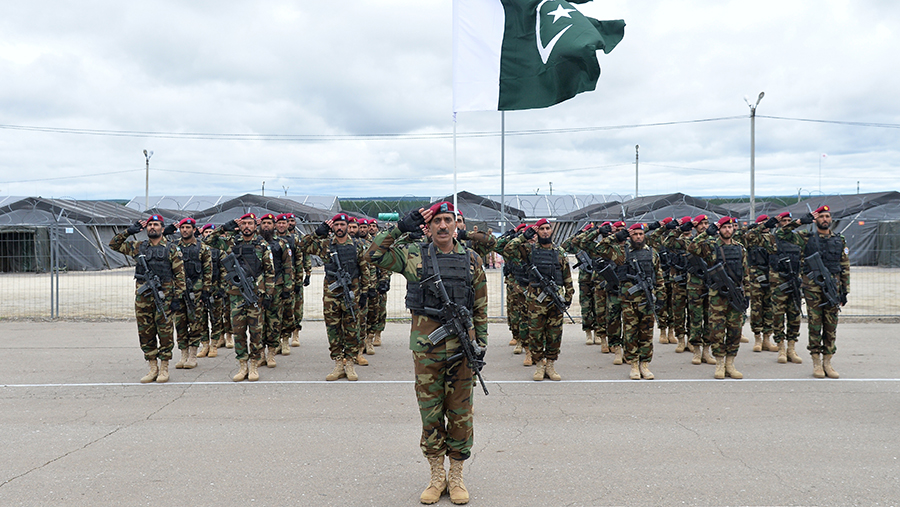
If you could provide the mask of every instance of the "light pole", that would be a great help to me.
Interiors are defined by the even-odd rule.
[[[639,145],[635,145],[635,193],[634,198],[636,199],[638,196],[638,182],[639,160]]]
[[[750,220],[755,220],[755,119],[757,106],[764,96],[764,92],[761,91],[755,104],[751,105],[746,97],[743,98],[750,108],[751,128],[751,147],[750,170]]]
[[[144,149],[143,153],[145,157],[146,164],[145,169],[145,212],[149,207],[149,162],[154,152],[152,150],[148,152],[148,150]]]

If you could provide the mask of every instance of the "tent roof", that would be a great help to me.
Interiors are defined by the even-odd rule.
[[[629,198],[629,195],[611,194],[607,195],[599,194],[587,194],[583,195],[505,195],[504,199],[507,206],[524,211],[526,219],[557,218],[590,205],[615,201],[623,201]],[[499,203],[500,195],[487,195],[485,197]]]
[[[227,200],[212,207],[193,214],[193,218],[199,221],[236,209],[241,210],[248,210],[238,214],[239,216],[247,212],[252,208],[257,208],[252,212],[257,213],[259,209],[274,213],[294,213],[298,221],[313,222],[322,222],[332,217],[331,212],[301,204],[293,200],[273,197],[268,197],[249,194]]]
[[[213,208],[221,204],[239,198],[236,196],[149,196],[150,209],[166,209],[191,212],[195,213]],[[288,200],[313,208],[335,212],[339,210],[339,199],[335,196],[281,196],[277,198]],[[144,210],[144,196],[138,196],[131,199],[125,206],[140,211]],[[264,199],[271,199],[274,197],[258,196]]]
[[[64,218],[72,221],[95,225],[129,225],[135,221],[145,218],[143,214],[112,201],[92,200],[84,200],[80,201],[63,199],[53,199],[37,197],[27,197],[0,206],[0,215],[7,214],[14,211],[28,210],[43,211],[55,217]]]
[[[795,218],[805,215],[810,209],[814,210],[823,205],[829,205],[833,219],[851,216],[871,208],[892,202],[900,201],[900,192],[894,191],[845,195],[815,196],[792,205],[774,210],[776,214],[781,212],[790,211]]]

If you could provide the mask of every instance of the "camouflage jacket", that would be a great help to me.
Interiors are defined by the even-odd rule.
[[[467,239],[465,245],[470,249],[474,251],[484,260],[491,252],[493,252],[497,244],[497,239],[489,232],[480,231],[468,232],[467,230]]]
[[[579,231],[579,232],[569,237],[561,244],[560,248],[564,251],[570,254],[574,254],[583,249],[581,246],[582,239],[586,236],[587,231]],[[579,269],[578,281],[581,283],[589,282],[592,278],[592,272],[587,269]],[[594,256],[589,253],[589,256],[593,257]]]
[[[597,248],[598,254],[609,260],[619,266],[625,264],[628,258],[626,248],[631,252],[636,251],[629,239],[622,243],[617,242],[614,235],[609,235],[598,243]],[[652,257],[652,261],[654,272],[654,294],[657,300],[666,300],[666,294],[665,281],[660,264],[659,256],[656,250],[645,243],[641,248],[644,249],[650,249]],[[620,280],[619,290],[624,301],[640,301],[644,299],[644,295],[643,290],[638,290],[632,294],[628,294],[628,290],[636,284],[634,280]]]
[[[366,257],[366,251],[364,248],[363,243],[355,238],[348,238],[357,249],[357,254],[356,256],[360,274],[359,278],[354,280],[358,287],[353,289],[358,294],[366,293],[370,288],[374,288],[374,278],[372,275],[369,262]],[[300,244],[300,250],[310,255],[315,255],[319,257],[327,264],[330,258],[331,250],[331,245],[336,244],[336,238],[332,237],[319,238],[314,235],[304,235]],[[337,294],[341,294],[343,292],[335,292],[328,290],[329,282],[324,281],[324,295],[333,297]]]
[[[712,266],[719,261],[718,257],[717,248],[726,244],[719,235],[712,237],[705,231],[694,237],[687,245],[687,251],[702,258],[708,266]],[[742,247],[742,265],[741,284],[746,290],[750,285],[750,274],[747,261],[747,252],[741,243],[734,241],[732,242]]]
[[[800,246],[802,253],[814,233],[808,230],[807,231],[793,232],[800,224],[796,220],[783,227],[776,228],[776,234],[778,238]],[[840,262],[841,271],[834,278],[839,290],[844,294],[849,294],[850,290],[850,273],[849,252],[844,235],[838,235],[841,239],[843,245]],[[822,292],[822,288],[820,287],[809,278],[804,267],[802,275],[803,288],[810,290]],[[821,239],[830,238],[836,234],[830,229],[827,234],[817,234]]]
[[[273,297],[275,292],[274,273],[274,268],[271,251],[267,243],[256,232],[246,241],[240,232],[231,232],[225,231],[221,228],[216,228],[204,241],[207,245],[220,250],[223,257],[232,252],[234,246],[239,243],[247,241],[253,244],[256,254],[261,263],[262,272],[255,281],[258,294]],[[240,295],[240,289],[232,284],[225,283],[226,291],[229,295]]]
[[[366,256],[374,264],[389,271],[399,273],[409,281],[416,282],[421,281],[422,259],[421,261],[423,243],[409,243],[399,244],[395,241],[404,234],[398,228],[378,232],[369,248]],[[474,306],[472,310],[472,317],[476,340],[481,346],[486,347],[488,334],[487,317],[487,285],[482,260],[478,254],[466,248],[459,242],[454,239],[454,253],[470,252],[472,277],[472,284],[474,291]],[[427,336],[441,326],[440,322],[425,316],[413,315],[409,346],[411,351],[422,352],[429,350],[432,345]],[[447,349],[459,348],[458,337],[448,338]]]
[[[570,265],[563,250],[553,244],[545,245],[530,242],[525,238],[524,234],[520,234],[505,245],[504,252],[507,259],[515,261],[527,266],[531,261],[531,253],[534,248],[544,248],[553,249],[557,251],[561,271],[563,278],[563,286],[559,288],[565,292],[560,295],[564,297],[566,305],[570,305],[573,299],[574,291]],[[529,285],[526,289],[526,294],[532,297],[538,297],[542,291],[540,287]]]
[[[201,242],[195,238],[195,240],[199,245],[200,249],[201,277],[195,280],[192,287],[187,287],[187,290],[196,293],[204,291],[212,292],[214,289],[212,285],[212,267],[211,250],[209,246]],[[185,242],[183,238],[177,242],[179,249],[192,245]]]
[[[694,240],[694,236],[692,231],[683,232],[679,227],[669,231],[662,243],[670,250],[689,252],[687,246]],[[704,279],[692,273],[688,273],[687,283],[692,287],[697,287],[702,288],[705,284]]]
[[[768,254],[773,254],[777,252],[776,238],[774,234],[760,225],[749,229],[744,233],[742,242],[748,251],[748,255],[753,248],[761,248]],[[764,269],[757,266],[750,265],[750,268],[756,270],[769,271],[769,262]]]
[[[179,298],[184,294],[186,287],[183,262],[181,251],[175,243],[168,243],[164,237],[161,240],[161,244],[168,246],[168,258],[171,263],[174,276],[173,280],[169,281],[163,282],[163,286],[174,298]],[[109,244],[110,248],[125,255],[136,259],[140,253],[140,247],[142,243],[149,242],[149,240],[137,240],[127,241],[129,234],[126,232],[121,232],[112,238]],[[136,291],[144,282],[136,280]]]
[[[275,239],[280,243],[282,251],[282,264],[283,276],[279,278],[277,274],[275,276],[275,285],[283,287],[282,291],[292,291],[295,283],[295,266],[294,253],[287,238],[278,236],[276,232]]]

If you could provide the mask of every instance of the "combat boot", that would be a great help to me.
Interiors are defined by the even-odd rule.
[[[270,368],[274,368],[277,366],[275,358],[275,352],[271,347],[267,347],[266,367]]]
[[[817,353],[811,353],[814,370],[813,368],[813,374],[814,378],[825,378],[825,373],[823,368],[821,355]]]
[[[533,364],[533,359],[532,354],[530,350],[526,348],[524,348],[525,353],[525,357],[523,361],[523,366],[532,366]]]
[[[623,364],[623,350],[622,345],[617,345],[613,347],[614,354],[615,354],[613,362],[614,365],[619,365]]]
[[[382,341],[381,337],[382,331],[376,331],[373,338],[373,345],[377,347],[381,346],[382,345]]]
[[[210,340],[209,345],[209,350],[207,356],[207,357],[212,358],[217,357],[218,343],[219,340]]]
[[[753,348],[753,352],[761,352],[763,349],[763,345],[762,336],[760,333],[756,333],[755,336],[755,342]]]
[[[225,347],[228,349],[233,349],[234,347],[234,338],[232,333],[226,333],[225,336]]]
[[[260,357],[257,361],[256,359],[257,365],[259,367],[268,365],[267,364],[266,353],[266,348],[264,345],[260,350]]]
[[[196,368],[197,364],[197,346],[190,346],[188,349],[188,357],[184,364],[184,369],[191,369]]]
[[[243,380],[247,378],[248,372],[248,360],[239,360],[239,372],[233,376],[233,382],[238,382]]]
[[[734,365],[735,357],[737,357],[732,355],[726,357],[725,362],[725,375],[734,379],[742,379],[743,377],[742,373],[737,370]],[[718,363],[717,368],[718,370]]]
[[[712,353],[711,349],[712,349],[711,345],[705,345],[703,348],[703,360],[708,364],[718,364]]]
[[[358,376],[355,370],[353,365],[353,361],[347,358],[344,363],[344,371],[349,382],[350,381],[358,381]]]
[[[197,353],[196,357],[200,358],[207,357],[208,353],[210,349],[210,345],[209,342],[202,342],[199,350]]]
[[[831,364],[832,355],[830,354],[823,355],[823,360],[822,364],[824,372],[827,376],[829,378],[835,379],[839,378],[839,374],[833,368]]]
[[[779,352],[779,346],[771,341],[772,336],[771,332],[763,335],[762,349],[767,351],[774,352]]]
[[[593,345],[594,343],[594,339],[593,334],[591,330],[585,330],[585,337],[586,335],[585,345]]]
[[[335,358],[335,365],[333,371],[326,376],[326,381],[334,381],[346,376],[344,366],[344,362],[342,358]]]
[[[667,328],[660,328],[660,332],[659,341],[660,344],[668,344],[667,333]]]
[[[523,348],[520,342],[517,341],[516,345],[514,349],[513,354],[522,354],[523,352]]]
[[[365,346],[365,354],[370,355],[375,355],[374,345],[373,340],[374,342],[374,334],[368,334],[366,337],[364,342]]]
[[[248,366],[249,366],[247,378],[250,381],[259,381],[258,364],[259,361],[250,359]]]
[[[669,344],[673,344],[677,343],[674,327],[669,327],[668,330],[667,338]]]
[[[653,374],[649,369],[649,362],[639,362],[640,376],[646,380],[652,380],[655,378]]]
[[[629,377],[632,380],[641,380],[641,373],[639,367],[639,361],[633,361],[629,364],[631,365],[631,369]]]
[[[294,330],[292,333],[291,341],[290,346],[294,347],[298,347],[300,345],[298,336],[299,334],[299,330]]]
[[[749,339],[741,333],[740,343],[749,343]]]
[[[284,336],[286,337],[281,338],[281,345],[280,350],[281,348],[281,354],[285,356],[290,355],[290,342],[289,344],[290,339],[288,336]]]
[[[702,356],[702,346],[697,345],[693,349],[693,357],[691,362],[695,365],[699,365],[703,363]]]
[[[223,333],[219,338],[216,343],[216,347],[219,348],[223,348],[227,345],[226,344],[225,334]]]
[[[183,369],[185,364],[187,360],[188,354],[187,348],[183,349],[179,349],[181,354],[180,360],[176,363],[175,368],[178,369]]]
[[[601,353],[609,353],[610,349],[608,344],[608,340],[604,332],[599,332],[595,330],[595,338],[594,343],[600,345],[601,349]]]
[[[354,362],[360,366],[367,366],[370,364],[367,360],[363,355],[362,351],[361,349],[356,357],[355,361],[350,362]]]
[[[510,346],[515,346],[517,342],[516,338],[514,337],[513,337],[508,344]]]
[[[450,466],[448,482],[448,486],[451,502],[454,504],[466,504],[469,500],[469,494],[463,482],[463,469],[464,461],[451,459],[450,457]]]
[[[796,340],[786,342],[788,343],[787,348],[787,357],[790,362],[797,364],[801,364],[802,360],[798,354],[796,353],[795,348]]]
[[[169,361],[167,360],[160,360],[159,371],[156,381],[158,383],[166,383],[169,379],[169,373],[168,369]]]
[[[787,342],[783,341],[778,344],[779,348],[778,354],[777,363],[784,364],[788,362],[787,353]]]
[[[716,359],[716,366],[714,376],[715,379],[724,379],[726,374],[725,369],[725,356],[717,356]]]
[[[159,368],[158,363],[156,359],[151,359],[153,360],[148,360],[149,368],[148,374],[140,379],[140,383],[149,383],[155,381],[157,377],[159,372]]]
[[[544,379],[545,375],[545,364],[542,360],[537,363],[536,369],[533,375],[533,381],[540,381]]]
[[[677,337],[677,346],[675,352],[678,353],[682,353],[685,351],[686,347],[686,340],[684,335],[681,335]]]
[[[547,360],[545,366],[545,376],[553,381],[560,381],[561,377],[556,371],[554,365],[555,361],[551,360]]]
[[[447,481],[446,472],[444,468],[444,456],[427,457],[431,470],[431,478],[429,484],[420,496],[420,502],[424,504],[433,504],[439,501],[442,494],[446,491],[447,485]]]

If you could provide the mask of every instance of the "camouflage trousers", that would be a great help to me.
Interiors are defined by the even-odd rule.
[[[695,346],[710,344],[708,337],[709,323],[709,296],[707,293],[705,285],[701,283],[695,283],[692,281],[687,284],[687,306],[689,343]]]
[[[218,298],[212,297],[210,300],[210,306],[208,312],[209,321],[211,330],[210,335],[210,339],[215,340],[221,339],[226,330],[230,330],[230,324],[226,324],[225,311],[225,306],[228,299],[222,298]]]
[[[821,305],[827,301],[822,290],[811,290],[805,287],[804,294],[807,306],[808,320],[808,349],[811,354],[824,354],[831,355],[836,353],[836,330],[840,306],[829,307]]]
[[[296,292],[291,291],[290,295],[287,299],[283,299],[281,318],[282,325],[281,332],[282,338],[286,333],[289,337],[295,327],[295,321],[294,310],[295,300],[297,296]]]
[[[765,275],[756,268],[752,268],[750,278],[751,279],[748,293],[750,301],[750,317],[751,329],[754,334],[768,334],[773,332],[773,312],[772,289],[770,283],[757,281],[757,277]]]
[[[657,322],[660,328],[664,329],[669,327],[672,319],[672,312],[671,308],[673,295],[672,292],[672,286],[671,282],[665,282],[666,298],[663,302],[663,306],[657,313],[658,320]]]
[[[302,330],[302,322],[304,314],[304,291],[302,288],[300,292],[296,292],[294,296],[292,330]]]
[[[261,306],[257,307],[247,305],[242,295],[229,295],[231,320],[235,354],[236,360],[259,359],[262,346],[263,329],[265,318]],[[249,330],[249,345],[247,336]]]
[[[563,313],[554,305],[547,301],[542,303],[537,301],[534,295],[526,293],[526,303],[528,320],[521,323],[526,326],[528,339],[525,345],[532,354],[532,358],[535,363],[543,359],[554,361],[558,359],[562,336]]]
[[[426,352],[413,352],[413,358],[415,374],[415,390],[422,423],[422,431],[420,447],[426,457],[449,455],[450,459],[463,460],[469,458],[474,441],[473,422],[473,374],[465,360],[457,360],[448,366],[446,361],[447,357],[454,354],[455,350],[446,350],[446,339]]]
[[[688,320],[688,292],[685,284],[678,282],[672,282],[671,286],[671,290],[667,293],[671,299],[669,327],[674,329],[675,335],[679,337],[686,336],[688,328],[687,324]]]
[[[376,332],[384,330],[386,321],[386,310],[387,294],[376,293],[376,296],[370,301],[368,301],[368,307],[366,323],[366,334],[373,334]]]
[[[342,294],[327,294],[323,296],[323,312],[329,346],[331,360],[342,358],[353,359],[358,356],[360,343],[359,334],[359,316],[353,318],[343,302]]]
[[[654,318],[652,310],[645,303],[646,299],[641,294],[640,298],[635,295],[622,300],[622,317],[624,358],[626,362],[651,362],[653,354],[653,340]]]
[[[293,303],[293,298],[286,299],[281,297],[283,286],[276,285],[274,298],[271,303],[270,307],[263,312],[265,321],[264,324],[261,345],[274,349],[278,347],[283,334],[283,316],[285,309]]]
[[[149,295],[135,294],[135,313],[140,346],[145,360],[149,361],[154,359],[171,360],[174,344],[174,330],[172,318],[167,321],[164,314],[157,311],[153,298]],[[166,293],[166,297],[164,301],[164,307],[167,312],[172,300],[171,288]]]
[[[525,318],[527,309],[525,302],[525,295],[522,286],[515,282],[507,284],[507,315],[510,332],[515,339],[519,340],[522,345],[526,347],[527,341],[527,328],[521,324]]]
[[[621,297],[617,290],[607,291],[606,321],[607,323],[606,331],[608,339],[608,343],[610,347],[623,345],[622,328],[622,308]]]
[[[603,337],[607,336],[607,292],[605,288],[601,288],[601,284],[598,282],[593,283],[594,297],[594,305],[595,325],[594,330],[596,334]]]
[[[720,294],[714,290],[710,290],[709,299],[709,343],[712,347],[713,355],[717,357],[724,356],[736,356],[740,345],[741,328],[743,321],[744,313],[735,309],[730,305],[727,297]]]
[[[186,349],[189,347],[198,347],[201,343],[208,318],[205,306],[200,298],[196,297],[194,301],[195,306],[193,319],[189,318],[183,300],[181,309],[173,313],[175,329],[177,337],[177,345],[179,349]],[[208,328],[206,328],[206,341],[208,341]]]
[[[595,328],[596,324],[593,284],[591,283],[590,278],[583,281],[580,278],[578,283],[579,289],[579,303],[581,307],[582,329],[585,331],[589,331]]]
[[[786,339],[789,341],[797,341],[800,333],[802,315],[798,304],[794,303],[790,291],[782,291],[778,289],[778,286],[787,281],[787,278],[773,272],[770,276],[772,291],[773,327],[774,334],[773,336],[775,343],[780,343]]]

